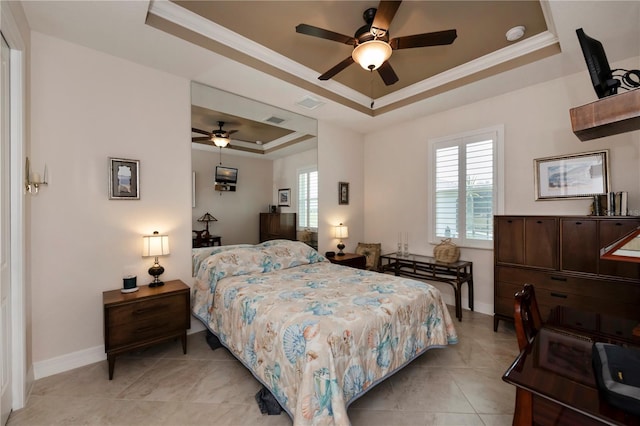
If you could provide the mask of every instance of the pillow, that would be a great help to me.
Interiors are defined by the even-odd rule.
[[[210,256],[221,252],[231,250],[236,248],[249,247],[253,246],[249,244],[238,244],[236,245],[218,246],[198,248],[192,249],[192,275],[194,278],[197,274],[203,261]]]
[[[371,270],[378,271],[379,267],[379,260],[381,252],[381,243],[361,243],[359,242],[356,249],[356,253],[365,256],[366,260],[366,269]]]

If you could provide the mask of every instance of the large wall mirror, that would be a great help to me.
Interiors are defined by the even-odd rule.
[[[314,194],[301,194],[299,190],[299,174],[317,169],[317,120],[194,82],[191,85],[192,141],[192,225],[194,246],[205,244],[257,244],[260,240],[260,213],[268,213],[274,210],[280,213],[296,213],[296,238],[313,243],[317,238],[317,227],[303,225],[317,223],[317,191],[310,207],[316,216],[308,223],[304,221],[309,217],[304,208],[308,203],[300,203],[300,196],[307,199]],[[212,237],[205,241],[201,237],[207,230]],[[299,211],[304,214],[301,220]],[[219,147],[226,142],[227,146]]]

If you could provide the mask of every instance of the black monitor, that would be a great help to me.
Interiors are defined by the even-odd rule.
[[[600,98],[616,94],[621,82],[613,77],[603,46],[600,42],[586,35],[581,27],[576,32],[590,75],[596,94]]]
[[[220,166],[216,166],[215,179],[215,183],[233,184],[237,184],[237,179],[238,169],[229,167]]]

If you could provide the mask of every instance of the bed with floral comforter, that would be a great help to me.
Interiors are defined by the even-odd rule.
[[[445,304],[436,288],[426,283],[332,264],[310,247],[300,242],[277,240],[253,246],[217,247],[208,252],[194,250],[194,270],[197,279],[193,289],[193,313],[271,392],[297,425],[318,424],[348,425],[347,407],[373,386],[394,373],[430,348],[441,347],[457,342],[457,335]]]

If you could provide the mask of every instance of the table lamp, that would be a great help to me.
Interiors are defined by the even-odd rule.
[[[143,257],[156,257],[153,266],[149,268],[148,273],[155,278],[149,285],[149,287],[159,287],[165,284],[157,278],[164,272],[164,268],[158,263],[158,256],[162,256],[170,254],[169,245],[169,240],[168,235],[159,235],[158,231],[154,231],[153,235],[143,236]]]
[[[348,238],[348,227],[340,223],[339,225],[335,227],[335,238],[340,239],[340,241],[337,247],[340,251],[336,254],[339,256],[343,256],[346,254],[342,251],[345,247],[342,240]]]
[[[208,212],[206,212],[203,216],[197,219],[198,222],[205,222],[206,228],[204,233],[202,234],[202,238],[206,239],[210,237],[208,226],[209,222],[213,221],[217,221],[218,220],[214,217]]]

